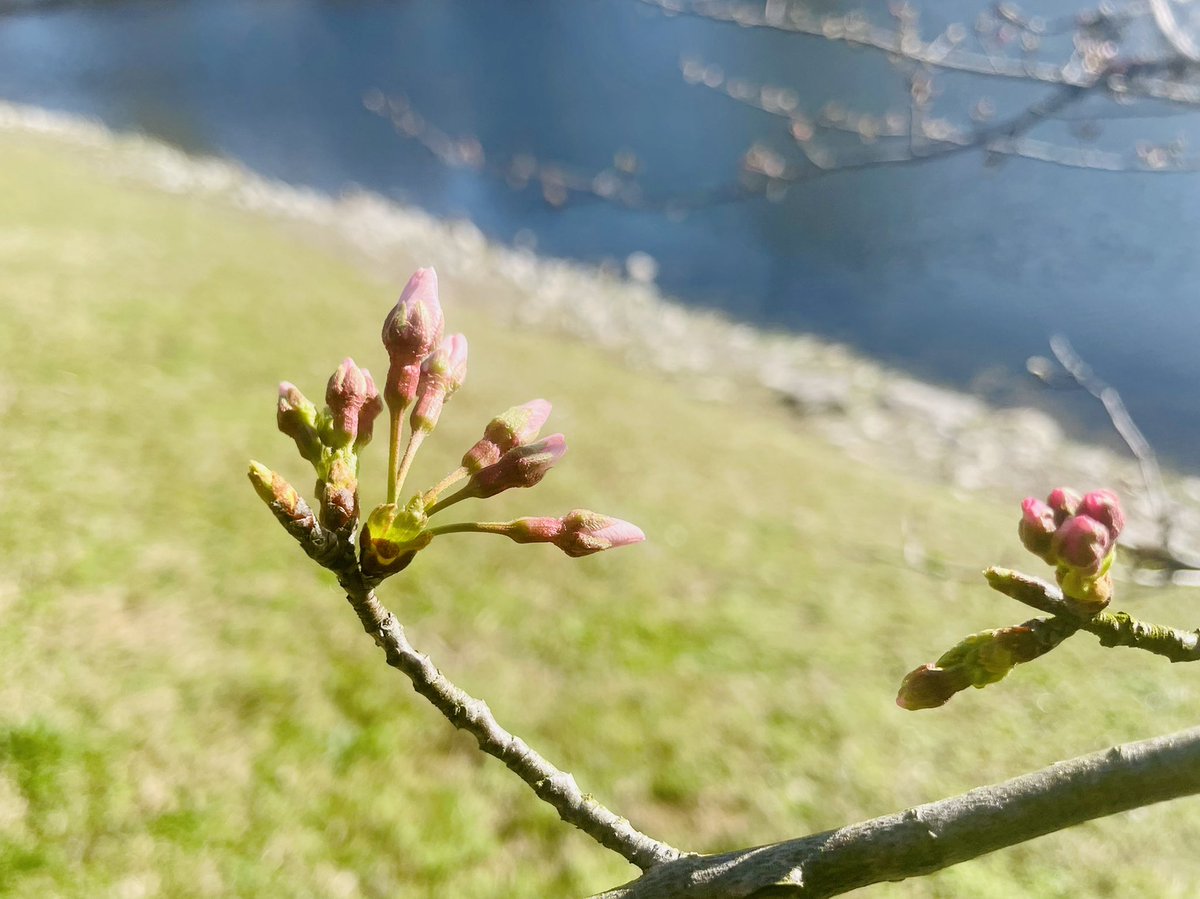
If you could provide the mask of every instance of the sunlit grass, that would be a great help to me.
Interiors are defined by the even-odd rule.
[[[273,425],[274,384],[287,377],[315,398],[343,354],[383,372],[378,326],[401,284],[380,284],[316,246],[246,213],[116,180],[99,164],[41,139],[0,135],[0,496],[0,892],[16,896],[577,896],[622,882],[636,872],[560,822],[499,764],[483,757],[387,668],[326,575],[306,560],[258,501],[243,474],[252,455],[309,488],[312,475]],[[591,507],[641,524],[647,544],[583,560],[474,534],[442,538],[382,594],[438,665],[590,791],[657,837],[690,850],[713,850],[793,836],[940,797],[1109,744],[1193,725],[1200,692],[1193,671],[1079,638],[988,691],[966,693],[938,712],[902,713],[892,702],[900,677],[968,632],[1030,617],[974,576],[986,564],[1020,564],[1013,509],[850,463],[767,404],[709,405],[588,347],[500,329],[474,305],[456,306],[454,281],[442,281],[450,325],[471,338],[471,371],[409,481],[421,487],[450,469],[493,413],[540,395],[556,403],[550,429],[566,432],[572,452],[541,486],[462,509],[493,518]],[[918,882],[874,888],[886,896],[1192,896],[1200,882],[1200,806],[1191,800],[1118,817],[1003,852]],[[1171,623],[1195,624],[1189,599],[1158,594],[1132,606]],[[381,500],[385,447],[373,446],[364,470],[366,504]],[[924,546],[931,575],[904,562],[901,526]]]

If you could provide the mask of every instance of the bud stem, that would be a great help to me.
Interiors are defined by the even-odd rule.
[[[396,476],[395,489],[397,493],[401,490],[406,479],[408,471],[420,446],[429,432],[425,430],[414,430],[411,434],[403,456],[400,460]]]
[[[475,494],[467,489],[471,486],[467,485],[448,497],[434,503],[426,508],[426,515],[430,516],[456,503],[465,499],[472,498]]]
[[[465,466],[461,466],[446,476],[433,487],[427,490],[422,496],[422,501],[427,509],[436,502],[438,496],[449,487],[468,476],[469,472]]]
[[[387,488],[387,504],[394,504],[396,500],[398,484],[399,458],[399,445],[403,422],[403,409],[389,408],[390,417],[388,477]]]
[[[500,522],[463,522],[444,525],[427,529],[427,533],[433,536],[454,533],[492,533],[505,535],[510,523]]]

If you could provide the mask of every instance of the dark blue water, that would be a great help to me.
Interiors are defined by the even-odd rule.
[[[644,250],[658,261],[661,288],[689,303],[717,307],[760,325],[813,332],[843,341],[922,377],[981,390],[997,401],[1043,400],[1072,420],[1099,429],[1104,419],[1083,395],[1045,397],[1022,376],[1026,357],[1045,352],[1048,335],[1062,331],[1121,393],[1157,449],[1189,468],[1200,466],[1200,351],[1200,176],[1079,172],[1018,159],[990,169],[971,153],[920,166],[845,173],[796,187],[779,204],[757,199],[697,206],[682,220],[581,199],[551,208],[536,189],[514,190],[500,177],[445,165],[363,106],[366,92],[402,95],[449,135],[476,135],[493,161],[528,152],[591,173],[609,166],[616,151],[633,150],[641,163],[640,183],[650,198],[718,191],[735,182],[740,156],[754,140],[786,151],[790,143],[780,120],[683,81],[679,58],[701,56],[730,74],[792,86],[810,111],[835,98],[879,113],[904,101],[903,84],[883,58],[824,42],[686,18],[666,19],[632,0],[410,0],[406,2],[179,0],[169,3],[109,0],[0,17],[0,97],[97,116],[115,128],[144,131],[198,152],[232,157],[269,176],[334,191],[353,183],[446,216],[468,217],[500,241],[531,233],[544,253],[595,262]],[[951,117],[983,93],[1011,109],[1039,92],[959,77],[944,81],[939,104]],[[1140,135],[1200,135],[1195,117],[1105,123],[1105,143],[1124,148]],[[1045,135],[1072,141],[1066,126],[1051,124]],[[1071,10],[1060,0],[1046,12]]]

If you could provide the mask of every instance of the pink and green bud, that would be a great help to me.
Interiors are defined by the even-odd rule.
[[[459,493],[458,498],[489,498],[509,489],[532,487],[541,481],[549,470],[563,457],[567,448],[565,438],[562,434],[555,434],[534,443],[515,447],[507,452],[495,463],[473,474],[467,484]]]
[[[581,557],[605,550],[642,542],[646,537],[639,528],[628,522],[586,510],[574,510],[561,518],[522,518],[505,525],[502,532],[518,543],[552,543],[571,557]]]
[[[260,463],[252,461],[249,467],[248,475],[256,492],[288,532],[295,538],[310,557],[322,564],[328,564],[338,551],[336,536],[322,527],[308,504],[286,480]]]
[[[1053,564],[1052,541],[1056,529],[1055,514],[1051,506],[1031,497],[1022,501],[1022,516],[1018,528],[1019,536],[1024,547],[1048,563]]]
[[[358,504],[356,464],[352,456],[348,458],[342,453],[337,453],[329,460],[325,477],[317,481],[316,493],[320,501],[320,521],[322,525],[335,531],[346,531],[352,529],[358,517]]]
[[[390,361],[384,393],[389,408],[396,412],[405,409],[414,400],[419,382],[421,363],[441,341],[444,325],[444,319],[439,300],[437,276],[432,268],[421,268],[411,277],[395,306],[385,319],[381,336]]]
[[[284,381],[280,384],[277,405],[277,424],[280,431],[294,440],[301,456],[315,465],[320,461],[323,446],[319,438],[316,407],[292,383]]]
[[[331,413],[330,438],[334,446],[339,447],[358,443],[364,411],[369,404],[378,403],[378,392],[369,372],[358,367],[351,358],[347,357],[330,378],[326,390],[326,401]],[[374,415],[366,413],[368,419],[367,438],[368,442]]]
[[[1084,496],[1078,507],[1078,514],[1086,516],[1102,524],[1109,530],[1112,539],[1114,543],[1125,527],[1125,519],[1117,496],[1111,490],[1098,490],[1089,493]]]
[[[430,432],[435,428],[444,405],[464,383],[467,370],[467,341],[463,334],[453,334],[446,338],[435,352],[431,354],[422,363],[417,398],[410,420],[411,427],[415,431]]]
[[[461,465],[472,474],[498,462],[503,455],[513,449],[527,444],[535,439],[549,417],[552,407],[550,403],[542,399],[536,399],[522,405],[510,408],[490,422],[485,429],[483,438],[464,455]]]
[[[354,449],[359,450],[369,444],[372,438],[374,422],[383,410],[383,403],[375,384],[368,370],[362,369],[368,383],[368,396],[359,414],[357,438],[354,443]]]
[[[966,637],[931,664],[924,665],[910,672],[903,680],[896,701],[901,708],[912,710],[934,708],[943,705],[956,693],[970,687],[981,688],[1000,681],[1017,665],[1031,661],[1052,650],[1078,630],[1079,623],[1063,618],[1038,618],[1018,625],[980,632]]]
[[[645,540],[645,534],[636,526],[628,522],[586,510],[574,510],[562,519],[563,530],[552,542],[570,556],[579,557],[605,550],[638,543]]]
[[[434,536],[425,529],[426,519],[419,505],[411,503],[403,508],[393,504],[386,504],[376,507],[369,516],[360,533],[360,555],[362,571],[368,579],[377,581],[402,570],[410,564],[416,553],[430,543]]]
[[[1057,488],[1051,492],[1047,498],[1047,504],[1052,509],[1056,526],[1061,524],[1077,512],[1081,499],[1079,494],[1069,488]]]
[[[1100,575],[1111,550],[1113,541],[1110,530],[1102,523],[1085,515],[1076,515],[1066,521],[1056,532],[1053,539],[1052,550],[1058,563],[1076,570],[1084,576],[1091,577]]]

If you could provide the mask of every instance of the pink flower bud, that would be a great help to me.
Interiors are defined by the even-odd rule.
[[[490,465],[495,464],[505,453],[516,447],[524,445],[535,439],[549,417],[552,408],[550,403],[542,399],[536,399],[520,406],[512,407],[492,420],[485,429],[483,438],[463,456],[461,465],[473,474]]]
[[[569,556],[580,557],[608,549],[629,545],[644,541],[645,535],[637,526],[625,521],[586,510],[573,510],[561,520],[562,529],[551,541]]]
[[[444,321],[439,299],[437,273],[431,268],[422,268],[413,274],[395,305],[386,318],[382,330],[382,340],[392,362],[402,365],[419,364],[436,346],[441,340]]]
[[[1069,488],[1057,488],[1051,492],[1047,498],[1047,504],[1053,511],[1055,524],[1060,525],[1070,517],[1077,513],[1080,502],[1080,495]]]
[[[535,443],[516,447],[508,451],[495,463],[475,473],[460,493],[465,497],[488,498],[509,489],[535,486],[566,452],[565,437],[561,434],[554,434]]]
[[[500,531],[518,543],[553,543],[571,557],[580,557],[605,550],[642,542],[646,537],[639,528],[628,522],[586,510],[574,510],[561,518],[521,518],[500,527]]]
[[[378,391],[368,372],[359,368],[350,357],[346,357],[327,383],[326,400],[332,415],[331,431],[335,445],[342,446],[357,441],[363,411],[367,404],[378,400]],[[373,414],[368,425],[373,424]]]
[[[1109,490],[1096,490],[1085,495],[1079,505],[1078,512],[1104,525],[1110,532],[1113,541],[1117,540],[1125,525],[1125,519],[1116,494]]]
[[[301,456],[315,465],[321,459],[322,446],[316,426],[317,412],[315,407],[292,383],[284,381],[280,384],[277,405],[277,424],[280,431],[294,440]]]
[[[1105,525],[1085,515],[1076,515],[1066,521],[1056,532],[1053,539],[1052,550],[1059,563],[1078,570],[1089,577],[1099,574],[1112,545],[1111,532]]]
[[[438,349],[424,360],[422,364],[416,403],[410,421],[413,431],[432,431],[436,426],[443,406],[461,386],[465,380],[467,368],[467,341],[463,334],[453,334],[442,341]]]
[[[1022,516],[1018,528],[1019,537],[1026,549],[1048,562],[1053,563],[1051,552],[1051,542],[1056,529],[1054,512],[1050,506],[1030,496],[1022,502]]]
[[[444,319],[438,296],[437,275],[431,267],[418,270],[409,281],[396,304],[385,320],[382,330],[382,340],[388,352],[390,363],[384,392],[389,408],[404,409],[415,397],[422,360],[432,352],[442,338]]]
[[[372,377],[367,369],[361,369],[367,383],[367,398],[359,414],[358,425],[358,434],[354,444],[356,450],[366,446],[372,439],[374,421],[383,410],[383,403]]]

